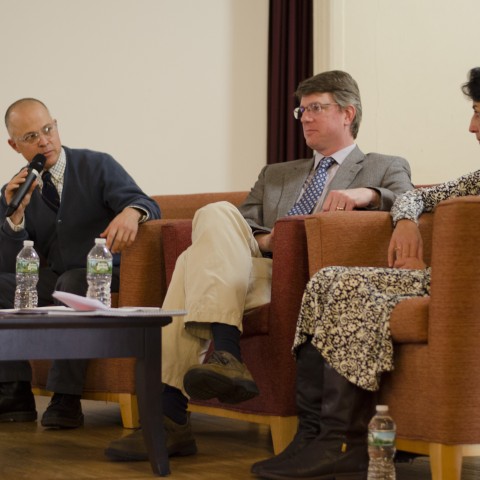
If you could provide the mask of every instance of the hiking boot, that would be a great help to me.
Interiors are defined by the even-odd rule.
[[[192,433],[191,425],[189,416],[186,424],[182,425],[175,423],[169,417],[163,416],[166,439],[166,444],[169,457],[176,456],[187,456],[195,454],[197,451],[196,443]],[[148,461],[148,456],[142,430],[138,429],[132,433],[119,439],[112,441],[104,452],[109,459],[116,461]]]
[[[206,400],[214,398],[218,398],[220,402],[234,404],[248,400],[258,395],[259,391],[252,377],[245,364],[240,362],[232,355],[225,351],[214,351],[205,364],[197,365],[190,368],[184,376],[184,387],[189,396],[193,399],[200,400]]]

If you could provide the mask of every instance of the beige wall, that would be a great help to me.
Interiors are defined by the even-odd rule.
[[[266,160],[266,99],[268,20],[268,0],[42,0],[0,0],[0,24],[1,66],[0,111],[2,115],[12,102],[21,97],[33,96],[45,101],[58,121],[62,140],[66,146],[89,148],[109,152],[126,167],[148,194],[199,192],[249,189]],[[0,184],[5,183],[24,162],[6,143],[6,132],[2,125],[0,129]]]
[[[468,129],[471,113],[471,103],[466,100],[459,87],[465,81],[470,68],[479,65],[480,31],[478,20],[478,0],[315,0],[315,13],[317,42],[316,57],[316,71],[337,68],[349,71],[358,81],[362,95],[364,118],[357,141],[363,150],[404,155],[411,163],[414,183],[440,182],[480,168],[480,153],[478,144]]]
[[[1,64],[0,113],[19,97],[35,96],[45,101],[58,119],[63,142],[70,147],[87,147],[112,153],[149,194],[198,192],[249,189],[266,160],[266,119],[268,0],[43,0],[0,0],[0,24]],[[404,155],[410,161],[415,183],[439,182],[478,168],[479,147],[467,130],[471,107],[458,90],[469,68],[479,63],[478,49],[480,37],[476,12],[478,0],[315,0],[316,46],[316,71],[338,67],[350,71],[361,85],[365,116],[357,141],[363,150]],[[0,127],[1,185],[24,163],[8,146],[4,128]]]

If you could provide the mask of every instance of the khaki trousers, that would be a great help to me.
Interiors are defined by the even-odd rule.
[[[198,210],[194,217],[192,227],[192,245],[179,256],[162,308],[169,310],[187,310],[187,315],[183,317],[174,317],[171,324],[162,329],[162,378],[164,383],[180,389],[186,394],[183,387],[183,377],[189,367],[199,363],[200,356],[212,337],[210,324],[216,322],[235,326],[242,332],[242,320],[244,311],[270,302],[272,259],[263,258],[261,252],[249,226],[237,208],[227,202],[218,202],[206,206]]]

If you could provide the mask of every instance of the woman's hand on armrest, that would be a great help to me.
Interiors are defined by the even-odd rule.
[[[418,265],[423,264],[423,241],[417,224],[410,220],[405,219],[398,221],[392,235],[388,250],[388,263],[390,267],[405,268],[412,268],[410,267],[401,267],[398,265],[406,264],[407,259],[416,259],[418,263]],[[409,260],[409,264],[413,262]]]
[[[415,257],[407,257],[409,258],[405,258],[397,259],[394,263],[393,267],[396,268],[402,269],[421,270],[426,268],[426,265],[424,261]]]

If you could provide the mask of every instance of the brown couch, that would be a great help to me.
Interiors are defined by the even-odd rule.
[[[120,290],[118,294],[112,295],[112,306],[161,306],[166,290],[162,236],[162,229],[166,222],[176,219],[191,219],[197,209],[209,203],[225,199],[236,205],[242,204],[248,192],[230,192],[228,193],[216,193],[154,196],[162,211],[162,219],[151,221],[141,225],[134,245],[122,254]],[[116,402],[120,405],[123,425],[126,429],[138,427],[139,423],[137,401],[135,393],[134,359],[98,359],[89,362],[83,398],[88,399]],[[32,386],[36,394],[50,395],[45,389],[50,361],[32,361],[33,375]]]
[[[393,310],[390,327],[394,342],[395,370],[383,377],[380,401],[389,405],[393,417],[397,424],[397,449],[429,455],[433,480],[460,480],[462,456],[480,455],[480,384],[476,377],[480,370],[477,354],[480,331],[480,198],[468,197],[446,201],[439,205],[434,214],[424,214],[420,221],[427,263],[432,266],[431,297],[404,300]],[[319,268],[332,265],[359,266],[386,266],[386,253],[392,230],[389,213],[357,212],[342,212],[317,215],[306,219],[310,275],[314,274]]]
[[[273,263],[272,302],[246,314],[241,345],[244,358],[258,385],[261,393],[258,397],[238,405],[222,405],[218,403],[191,404],[191,410],[270,425],[272,433],[274,452],[279,452],[289,443],[296,430],[296,412],[294,396],[295,365],[290,350],[302,294],[308,278],[308,266],[303,218],[291,217],[278,222],[276,228],[276,257]],[[162,219],[141,224],[136,242],[122,254],[120,289],[118,299],[118,306],[161,306],[176,258],[191,242],[191,219],[197,209],[209,203],[225,199],[238,206],[243,201],[248,192],[155,196],[162,210]],[[113,401],[120,403],[124,427],[138,426],[138,413],[135,394],[134,363],[133,359],[98,359],[89,362],[83,398]],[[34,361],[33,366],[34,377],[33,384],[37,393],[44,393],[48,362]]]

